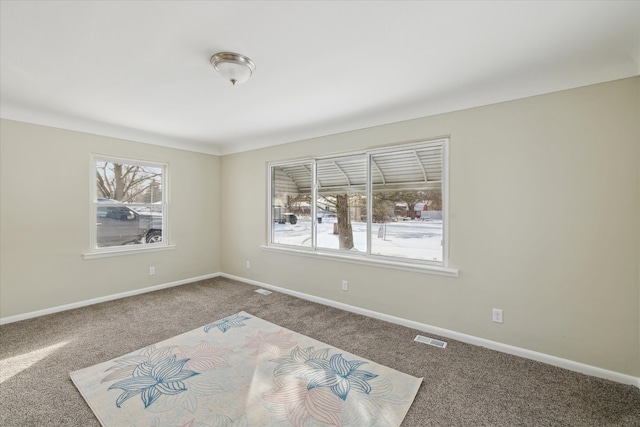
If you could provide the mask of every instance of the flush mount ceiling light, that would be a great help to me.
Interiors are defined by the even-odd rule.
[[[228,52],[222,52],[214,54],[211,58],[210,61],[214,68],[224,77],[231,82],[234,86],[243,83],[248,80],[255,70],[255,64],[248,58],[240,54]]]

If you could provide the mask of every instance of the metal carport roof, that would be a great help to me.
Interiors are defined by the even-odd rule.
[[[407,190],[424,190],[441,188],[443,170],[442,165],[443,149],[442,144],[428,144],[423,146],[371,153],[371,173],[374,192]],[[320,159],[316,160],[318,188],[318,194],[340,193],[357,190],[362,191],[366,190],[367,174],[367,154],[345,156]],[[275,166],[275,187],[276,193],[285,193],[294,194],[311,192],[313,175],[312,168],[312,161]]]

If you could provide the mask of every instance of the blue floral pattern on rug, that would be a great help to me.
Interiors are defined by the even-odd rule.
[[[247,316],[242,316],[239,314],[234,314],[234,315],[227,317],[212,323],[204,327],[204,332],[208,332],[212,329],[217,328],[224,333],[230,329],[236,327],[242,327],[246,325],[243,322],[251,318]]]
[[[333,427],[399,426],[416,394],[421,380],[326,345],[253,316],[240,312],[194,330],[101,364],[71,373],[71,378],[103,426],[174,427],[239,427],[254,426]]]
[[[117,407],[130,398],[140,394],[145,408],[149,406],[154,402],[162,395],[174,395],[183,392],[187,390],[184,380],[200,373],[184,369],[184,366],[188,359],[176,360],[176,355],[161,361],[154,365],[144,362],[135,367],[132,377],[117,382],[111,385],[108,390],[119,388],[125,391],[117,398],[115,403]]]
[[[340,354],[334,354],[329,360],[322,358],[310,359],[305,362],[310,368],[299,377],[309,381],[308,390],[318,387],[329,387],[331,391],[345,401],[352,387],[355,390],[368,394],[370,393],[371,387],[368,381],[377,377],[378,375],[362,370],[356,369],[361,365],[367,363],[362,361],[348,361]]]

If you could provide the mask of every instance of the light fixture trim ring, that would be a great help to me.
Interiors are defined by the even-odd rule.
[[[222,62],[233,62],[242,64],[248,67],[251,75],[252,75],[256,68],[254,63],[247,57],[243,55],[231,52],[220,52],[213,55],[210,59],[210,61],[214,68],[219,72],[217,65]]]

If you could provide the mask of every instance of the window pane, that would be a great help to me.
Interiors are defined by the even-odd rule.
[[[366,166],[366,156],[361,155],[322,160],[317,162],[317,186],[318,190],[317,201],[318,220],[317,231],[317,247],[322,248],[359,251],[366,254],[367,246],[367,217],[366,184],[367,177]]]
[[[438,262],[443,262],[442,172],[442,146],[424,148],[379,154],[373,154],[371,158],[373,197],[372,205],[373,215],[372,221],[371,254]]]
[[[162,242],[163,230],[163,221],[165,206],[163,202],[163,189],[164,167],[103,160],[96,160],[96,247],[107,247],[137,244],[153,244]]]
[[[140,204],[144,203],[153,204],[162,202],[162,167],[146,166],[134,164],[128,164],[103,161],[96,161],[96,174],[97,196],[99,198],[109,199],[124,203],[135,203]]]
[[[313,171],[312,163],[302,163],[283,166],[276,166],[271,168],[272,199],[271,204],[272,228],[272,243],[310,247],[312,242],[311,187]]]

